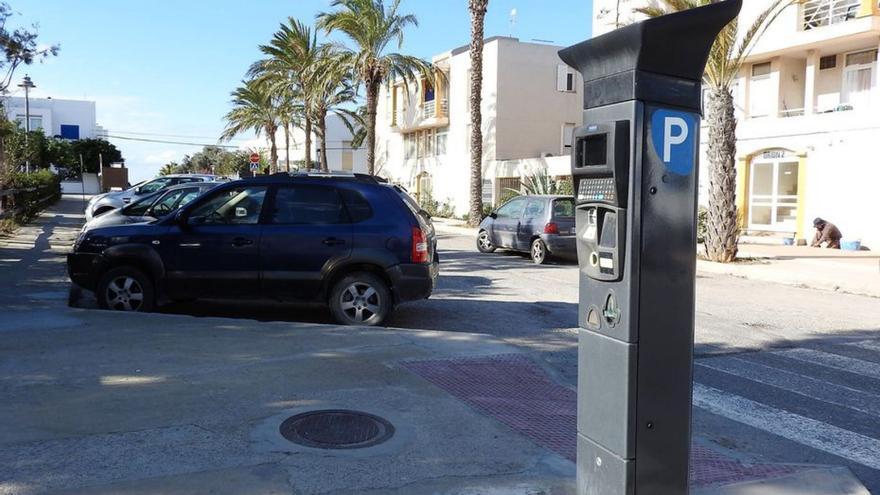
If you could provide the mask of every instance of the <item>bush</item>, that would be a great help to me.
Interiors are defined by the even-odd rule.
[[[3,207],[7,211],[15,211],[14,215],[4,223],[3,230],[10,230],[15,224],[26,222],[47,205],[53,203],[59,199],[61,194],[60,177],[47,170],[43,169],[27,174],[20,172],[15,172],[8,175],[5,184],[0,185],[0,189],[15,189],[16,191]]]

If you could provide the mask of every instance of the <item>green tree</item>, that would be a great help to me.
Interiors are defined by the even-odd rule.
[[[180,166],[177,162],[171,161],[162,166],[158,174],[158,175],[162,176],[174,174],[178,173]]]
[[[261,84],[255,78],[247,81],[233,92],[232,109],[224,117],[227,123],[221,136],[221,140],[230,140],[237,135],[248,130],[254,131],[258,136],[265,133],[270,143],[270,167],[273,172],[278,170],[278,157],[276,141],[276,133],[280,124],[278,99],[267,85]]]
[[[769,2],[767,7],[741,32],[738,18],[734,20],[722,30],[711,49],[704,74],[703,81],[708,90],[706,113],[708,132],[707,156],[709,163],[709,192],[705,242],[707,256],[710,260],[720,262],[732,262],[736,258],[739,233],[736,202],[736,177],[735,158],[737,122],[734,113],[734,100],[730,89],[739,74],[745,59],[762,34],[782,11],[798,0],[774,0]],[[654,17],[710,4],[713,0],[661,0],[660,4],[635,10],[650,17]]]
[[[314,74],[310,75],[310,103],[309,112],[313,117],[317,125],[317,134],[320,141],[320,153],[319,157],[321,169],[328,172],[326,119],[328,114],[335,114],[353,135],[356,130],[356,126],[362,126],[363,122],[357,112],[345,107],[354,103],[356,99],[356,91],[352,82],[351,73],[345,59],[328,44],[324,48],[324,54],[313,67]]]
[[[484,20],[489,0],[469,0],[468,6],[471,20],[471,41],[470,48],[471,70],[470,90],[471,126],[470,149],[471,166],[470,187],[470,205],[468,219],[468,225],[474,227],[478,226],[482,220],[482,169],[483,153],[482,114],[481,110],[482,98],[483,55],[484,37]]]
[[[375,132],[379,90],[384,81],[399,79],[415,81],[419,75],[427,77],[432,73],[432,66],[419,58],[391,51],[392,46],[402,49],[405,28],[418,25],[417,17],[410,14],[403,15],[398,13],[401,0],[393,0],[387,8],[382,0],[332,0],[331,7],[338,10],[318,14],[318,27],[328,32],[340,32],[348,37],[352,45],[341,54],[350,69],[364,86],[366,94],[366,139],[368,172],[375,174],[375,151],[376,145]]]
[[[284,121],[290,124],[302,122],[305,134],[305,167],[311,169],[312,130],[313,122],[312,115],[306,109],[311,106],[310,98],[311,78],[315,73],[314,66],[321,56],[323,50],[318,43],[316,33],[308,26],[294,18],[289,17],[286,24],[281,24],[269,44],[260,46],[259,50],[267,57],[253,64],[247,74],[257,79],[262,84],[266,84],[280,97],[283,108]]]
[[[124,162],[123,154],[113,144],[106,140],[90,138],[77,140],[71,142],[71,151],[75,158],[74,166],[78,174],[80,155],[82,159],[83,168],[86,173],[98,173],[100,165],[109,166],[111,163]]]

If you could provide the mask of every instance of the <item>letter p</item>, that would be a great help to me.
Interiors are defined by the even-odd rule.
[[[663,161],[667,163],[671,162],[671,156],[672,146],[684,143],[688,137],[689,131],[686,121],[680,117],[665,117],[664,122],[663,157]],[[676,134],[673,134],[674,127],[678,129]]]

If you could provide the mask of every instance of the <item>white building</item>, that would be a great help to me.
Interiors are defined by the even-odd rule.
[[[880,249],[880,224],[874,186],[880,182],[880,169],[876,162],[876,143],[880,141],[880,91],[877,74],[877,57],[880,46],[880,9],[876,0],[808,0],[787,7],[769,28],[750,53],[734,87],[739,125],[737,131],[737,196],[741,226],[749,234],[763,234],[809,240],[812,234],[812,219],[820,215],[839,226],[845,239],[858,240],[873,249]],[[597,0],[594,4],[594,32],[598,35],[614,28],[614,19],[633,20],[632,7],[647,3],[643,0],[621,0],[621,14],[616,13],[617,0]],[[769,2],[758,0],[745,0],[739,26],[747,26]],[[703,166],[701,188],[704,194],[708,176]]]
[[[352,146],[353,136],[351,132],[338,115],[329,114],[326,118],[328,169],[336,171],[350,171],[358,173],[367,173],[366,156],[366,149],[364,145],[358,148]],[[303,129],[295,128],[290,135],[290,158],[291,164],[305,160],[305,133]],[[314,168],[320,167],[320,159],[319,155],[321,143],[313,126],[311,149],[311,158]],[[286,153],[283,129],[276,132],[276,145],[278,149],[279,164],[282,168],[286,162]],[[260,148],[268,152],[269,146],[268,139],[261,137],[245,143],[240,147],[246,150],[254,148]]]
[[[569,155],[571,130],[582,122],[582,84],[579,77],[558,59],[558,46],[521,42],[514,38],[494,37],[485,41],[483,60],[482,119],[483,125],[483,186],[484,202],[493,203],[501,197],[506,187],[518,188],[522,176],[537,168],[549,169],[550,175],[569,175]],[[432,61],[438,71],[434,80],[407,84],[400,80],[382,89],[378,106],[377,125],[377,173],[405,186],[418,195],[429,190],[434,200],[451,205],[457,214],[468,212],[470,165],[470,66],[469,46],[464,46],[433,56]]]
[[[107,132],[96,123],[96,106],[95,101],[70,100],[47,98],[29,98],[29,114],[26,108],[26,102],[24,97],[8,97],[2,101],[9,120],[18,122],[22,128],[26,128],[25,119],[28,114],[30,118],[30,130],[42,129],[47,136],[56,136],[67,139],[82,139],[103,137]]]

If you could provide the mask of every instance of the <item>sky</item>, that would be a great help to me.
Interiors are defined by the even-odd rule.
[[[94,0],[75,2],[68,0],[7,0],[18,14],[10,23],[14,26],[37,23],[41,45],[60,44],[59,56],[18,69],[16,81],[28,73],[38,87],[31,94],[36,97],[83,99],[96,101],[98,123],[115,136],[196,143],[200,146],[111,139],[125,157],[132,183],[155,175],[163,164],[200,150],[202,144],[215,144],[224,126],[222,117],[229,109],[229,93],[240,83],[249,65],[260,57],[257,46],[266,43],[288,15],[310,23],[318,12],[330,10],[330,0],[252,0],[248,2],[229,0]],[[566,47],[590,37],[591,0],[491,0],[486,19],[485,36],[512,35],[523,41],[542,40]],[[471,29],[466,0],[402,0],[400,12],[416,14],[420,26],[408,29],[401,52],[425,58],[468,43]],[[231,144],[245,144],[255,136],[243,135]],[[512,28],[509,20],[511,9],[517,9],[516,23]]]

